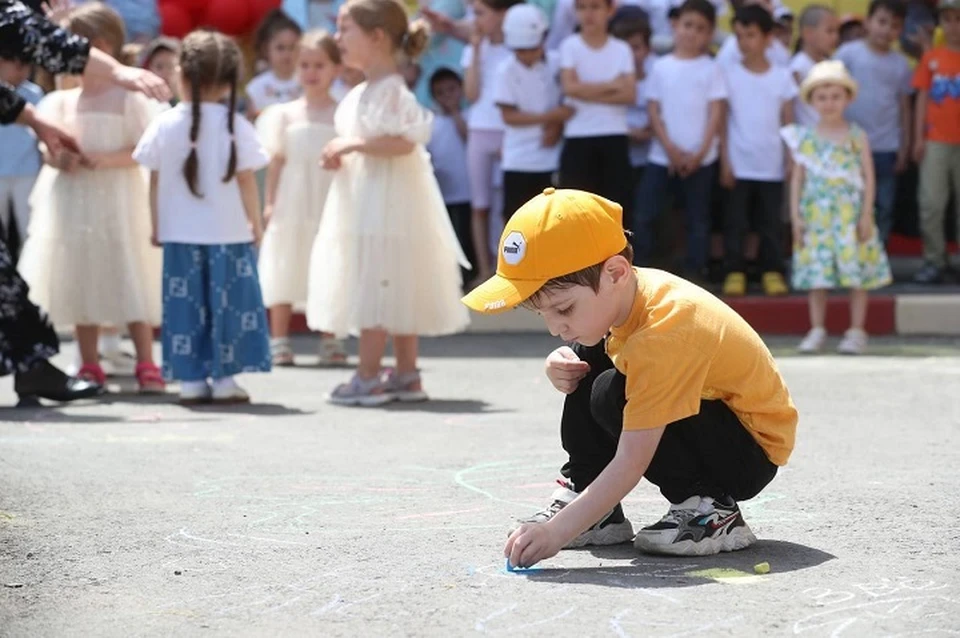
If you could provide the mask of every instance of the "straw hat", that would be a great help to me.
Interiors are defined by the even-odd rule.
[[[800,86],[800,94],[803,101],[809,103],[811,94],[816,87],[828,84],[841,85],[851,93],[851,99],[857,98],[858,86],[855,80],[851,77],[843,63],[837,60],[826,60],[814,65]]]

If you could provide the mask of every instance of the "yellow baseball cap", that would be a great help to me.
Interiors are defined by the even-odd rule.
[[[614,202],[584,191],[548,188],[521,207],[506,224],[499,244],[497,273],[464,297],[463,303],[477,312],[491,314],[514,308],[532,295],[551,279],[572,273],[597,264],[623,251],[627,244],[622,222],[622,207]]]

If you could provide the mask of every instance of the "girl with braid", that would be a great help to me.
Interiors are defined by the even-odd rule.
[[[141,393],[161,393],[166,387],[152,356],[152,326],[160,324],[160,253],[149,244],[148,196],[145,178],[131,154],[139,138],[161,106],[140,94],[130,93],[100,78],[83,78],[78,88],[53,92],[40,103],[38,110],[74,133],[87,162],[77,153],[65,149],[44,151],[44,164],[31,196],[34,214],[20,263],[21,272],[30,287],[33,301],[47,309],[55,326],[74,326],[82,361],[77,377],[102,385],[105,378],[98,351],[100,325],[127,325],[136,350],[135,373]],[[74,9],[65,20],[66,29],[89,40],[92,46],[118,59],[125,41],[124,25],[118,14],[102,3],[91,3]]]
[[[195,31],[183,40],[178,67],[183,101],[157,118],[145,132],[133,155],[150,172],[150,194],[154,244],[163,246],[163,366],[166,379],[180,381],[180,403],[248,403],[249,397],[233,378],[240,372],[269,372],[271,363],[266,317],[258,278],[255,249],[262,236],[261,215],[254,172],[270,161],[258,140],[253,125],[235,111],[242,62],[240,48],[225,35],[208,31]]]

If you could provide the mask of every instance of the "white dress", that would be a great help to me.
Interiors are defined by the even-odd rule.
[[[142,321],[159,326],[161,319],[162,252],[150,244],[151,228],[147,174],[137,165],[113,169],[80,168],[67,173],[46,164],[41,170],[31,196],[32,220],[18,269],[30,287],[30,300],[46,310],[56,326],[120,324]],[[133,149],[151,119],[162,107],[142,95],[112,88],[95,97],[81,96],[81,89],[51,92],[39,105],[40,111],[75,134],[81,148],[89,154]]]
[[[262,143],[271,156],[281,155],[285,158],[276,193],[273,216],[266,228],[260,250],[258,265],[264,304],[269,307],[278,304],[304,305],[307,299],[310,258],[333,173],[323,170],[320,165],[321,152],[327,143],[336,136],[333,124],[334,106],[321,113],[308,113],[302,99],[294,102],[268,107],[257,120],[257,129]]]
[[[307,310],[308,325],[313,329],[343,336],[371,328],[381,328],[393,334],[431,336],[461,332],[470,320],[462,302],[460,265],[469,266],[461,250],[450,221],[425,148],[432,131],[432,114],[419,105],[398,74],[370,83],[364,82],[350,91],[336,110],[335,123],[337,136],[371,139],[381,136],[402,136],[417,144],[411,154],[381,158],[357,152],[344,156],[341,168],[336,170],[312,252]]]

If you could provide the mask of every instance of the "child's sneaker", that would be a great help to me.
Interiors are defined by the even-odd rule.
[[[346,365],[348,357],[342,340],[332,336],[322,336],[320,342],[318,365],[333,367]]]
[[[250,402],[250,397],[242,387],[238,385],[233,377],[225,377],[220,379],[215,379],[212,385],[212,402],[218,404],[244,404]]]
[[[810,330],[797,347],[797,351],[802,354],[813,354],[821,351],[827,339],[827,333],[825,329],[821,327],[815,327]]]
[[[747,283],[746,274],[742,272],[731,272],[725,278],[722,290],[723,296],[742,296],[746,294]]]
[[[203,381],[184,381],[180,382],[180,387],[179,404],[187,406],[207,403],[212,400],[212,390],[205,380]]]
[[[702,556],[743,549],[754,543],[757,539],[745,522],[738,506],[730,497],[718,501],[710,497],[693,496],[681,503],[671,505],[667,513],[659,522],[641,529],[634,541],[635,548],[648,553],[686,556]]]
[[[329,402],[339,405],[350,406],[376,407],[390,402],[394,399],[394,395],[387,391],[387,387],[379,374],[375,378],[364,380],[356,373],[349,382],[337,386],[328,398]]]
[[[843,354],[855,355],[862,354],[866,351],[868,340],[868,335],[864,330],[856,328],[850,328],[845,333],[843,338],[837,348],[838,353]]]
[[[569,549],[591,546],[612,545],[627,542],[633,539],[634,535],[632,524],[626,519],[620,503],[595,525],[568,543],[564,548]],[[564,481],[557,481],[561,486],[552,494],[553,502],[547,507],[528,518],[519,520],[518,524],[535,523],[544,523],[550,520],[561,510],[580,495],[571,489],[572,484]],[[508,532],[508,536],[518,527],[517,525]]]
[[[770,271],[762,274],[762,284],[765,295],[770,296],[782,296],[788,294],[789,289],[783,276],[780,272]]]
[[[397,400],[401,402],[418,402],[427,401],[429,397],[422,387],[421,377],[418,370],[400,375],[394,369],[390,369],[387,373],[387,377],[385,383],[386,391],[391,394]]]
[[[294,366],[294,354],[291,347],[289,338],[285,337],[276,337],[270,339],[270,346],[272,362],[272,366],[283,367],[290,367]]]

